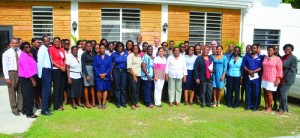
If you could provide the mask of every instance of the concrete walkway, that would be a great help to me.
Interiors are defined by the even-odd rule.
[[[0,133],[9,134],[18,133],[22,133],[27,131],[35,119],[28,118],[24,115],[16,116],[12,114],[9,102],[8,92],[7,87],[2,85],[3,86],[0,86],[0,127]],[[36,111],[36,114],[39,114],[40,110]]]

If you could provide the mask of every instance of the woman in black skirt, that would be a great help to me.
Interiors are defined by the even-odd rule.
[[[72,107],[73,109],[77,109],[75,101],[77,98],[78,102],[78,105],[82,107],[85,105],[81,104],[81,95],[83,87],[83,82],[81,74],[82,74],[82,70],[81,61],[77,54],[78,52],[78,48],[75,46],[74,45],[71,49],[71,53],[69,56],[69,57],[66,62],[67,68],[68,83],[70,86],[70,96],[72,99]]]

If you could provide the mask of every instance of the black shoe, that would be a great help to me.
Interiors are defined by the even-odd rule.
[[[35,115],[30,115],[32,116],[27,116],[27,118],[37,118],[39,116]]]
[[[117,105],[117,108],[120,108],[120,105]]]
[[[214,106],[212,105],[207,106],[210,108],[214,108]]]
[[[47,112],[43,112],[40,114],[47,116],[51,116],[52,114],[50,112],[46,111]]]
[[[277,111],[278,109],[278,105],[276,104],[275,103],[272,109],[273,111]]]
[[[16,115],[14,116],[20,116],[20,114],[21,113],[17,112],[12,114]]]
[[[127,108],[127,105],[122,105],[122,107]]]
[[[248,106],[247,108],[245,108],[246,111],[251,110]]]
[[[53,113],[55,111],[51,109],[48,109],[49,114],[50,113]]]

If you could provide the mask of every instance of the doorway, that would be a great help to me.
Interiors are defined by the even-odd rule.
[[[12,38],[12,26],[0,26],[0,80],[2,80],[3,76],[3,72],[2,59],[2,55],[5,51],[6,49],[6,45]]]

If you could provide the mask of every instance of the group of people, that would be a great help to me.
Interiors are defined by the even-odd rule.
[[[240,106],[240,96],[244,98],[244,90],[246,91],[245,100],[246,105],[245,109],[256,111],[260,103],[261,87],[264,91],[265,111],[270,112],[274,108],[280,113],[288,111],[287,94],[294,82],[297,69],[297,59],[292,53],[294,49],[293,45],[287,43],[283,48],[285,55],[280,57],[278,46],[267,46],[268,55],[260,55],[260,44],[247,45],[245,55],[241,57],[241,48],[232,44],[228,45],[228,52],[223,51],[223,47],[213,40],[209,46],[202,43],[190,46],[188,40],[178,46],[174,46],[174,41],[160,43],[160,39],[156,38],[153,46],[146,42],[142,42],[142,36],[138,35],[135,43],[131,40],[127,41],[125,45],[121,42],[108,42],[105,38],[98,43],[94,40],[79,40],[75,46],[70,47],[70,40],[54,37],[52,43],[47,35],[39,39],[33,38],[31,42],[20,42],[20,39],[13,38],[10,43],[11,48],[7,49],[3,54],[3,72],[8,86],[11,109],[14,115],[19,116],[21,112],[29,118],[36,118],[33,112],[34,103],[41,111],[41,115],[51,116],[53,111],[49,108],[53,102],[53,110],[64,111],[64,104],[70,103],[73,109],[77,109],[77,106],[89,109],[98,105],[98,109],[106,109],[107,99],[115,102],[117,108],[127,107],[127,102],[131,101],[131,110],[138,109],[140,99],[148,108],[162,107],[162,98],[168,98],[169,106],[179,106],[183,98],[184,105],[193,105],[193,101],[198,101],[203,109],[206,106],[211,108],[221,105],[220,101],[224,91],[224,98],[228,107],[236,108]],[[278,98],[280,105],[276,106]],[[51,97],[52,86],[53,84],[53,93]]]

